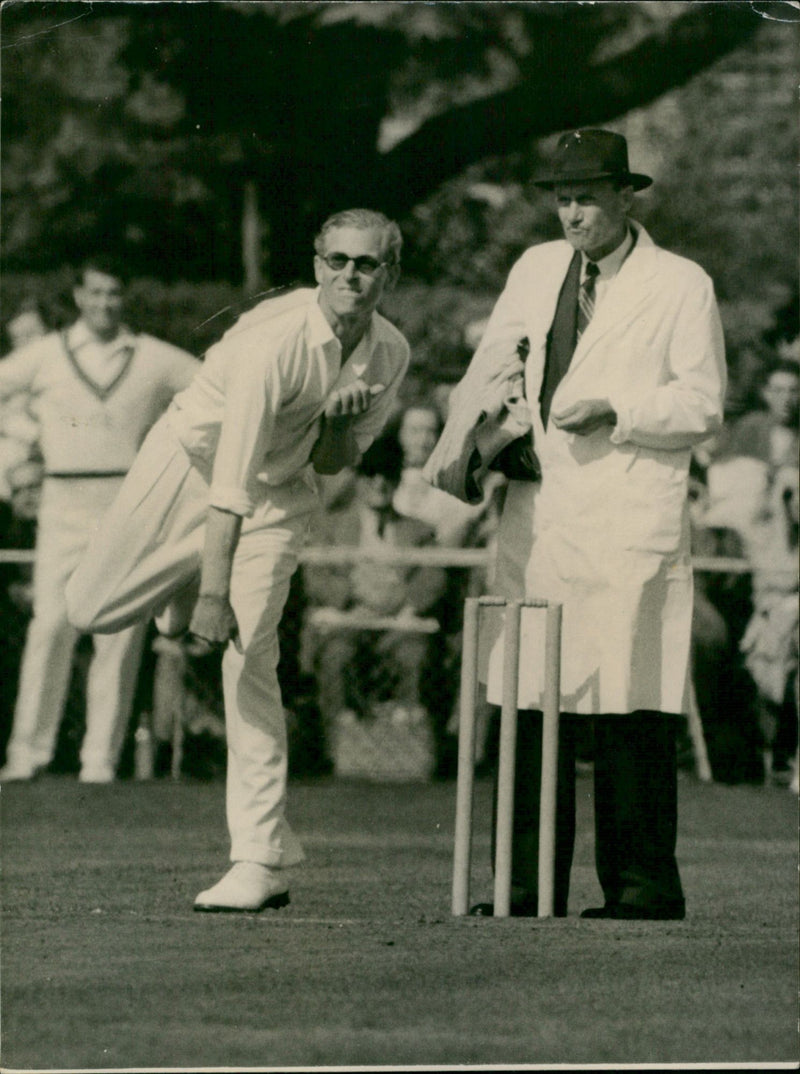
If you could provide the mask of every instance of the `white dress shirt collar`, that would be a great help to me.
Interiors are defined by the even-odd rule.
[[[609,254],[595,262],[599,271],[599,278],[606,281],[617,274],[632,247],[634,239],[630,226],[626,231],[625,237],[618,247]],[[586,267],[589,260],[585,252],[581,251],[582,262],[581,275],[582,280],[586,278]]]
[[[319,304],[319,300],[321,289],[317,287],[314,293],[314,298],[310,305],[307,321],[308,327],[308,342],[311,347],[326,345],[336,338],[330,325]]]

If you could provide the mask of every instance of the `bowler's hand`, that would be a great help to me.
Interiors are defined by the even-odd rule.
[[[573,404],[557,413],[551,412],[551,419],[557,428],[579,435],[587,435],[606,425],[614,426],[617,420],[617,416],[607,399],[589,399]]]
[[[236,617],[228,598],[220,596],[201,594],[197,600],[189,627],[191,652],[195,655],[207,655],[216,649],[224,648],[231,640],[239,653],[243,653]]]
[[[355,425],[352,419],[368,410],[374,400],[385,389],[383,384],[368,385],[360,378],[350,384],[344,385],[332,391],[326,400],[321,422],[320,434],[310,453],[310,458],[314,469],[318,474],[329,475],[339,473],[344,467],[353,466],[358,460],[359,450],[354,431]]]
[[[350,384],[341,387],[331,392],[326,401],[324,413],[326,418],[338,418],[356,416],[366,411],[371,404],[373,399],[384,390],[384,386],[380,384],[368,385],[360,378]]]

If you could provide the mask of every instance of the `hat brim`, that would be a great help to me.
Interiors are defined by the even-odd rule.
[[[552,190],[555,186],[569,183],[602,179],[616,179],[623,180],[631,185],[636,192],[650,186],[653,182],[652,177],[639,173],[606,172],[572,173],[555,176],[548,176],[533,180],[533,185],[541,189]]]

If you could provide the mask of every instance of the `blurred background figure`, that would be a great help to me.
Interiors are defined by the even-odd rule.
[[[173,394],[187,385],[199,365],[189,354],[147,335],[136,335],[122,323],[125,271],[113,259],[102,256],[86,262],[80,269],[72,295],[80,317],[67,329],[35,338],[0,361],[0,400],[26,392],[36,415],[44,474],[38,520],[33,587],[33,616],[27,631],[12,729],[0,781],[29,780],[47,766],[53,757],[68,690],[74,650],[80,634],[68,623],[63,590],[101,516],[110,504],[147,430],[170,402]],[[80,753],[82,782],[104,783],[113,781],[134,699],[146,623],[96,640],[87,682],[86,727]]]
[[[402,469],[393,502],[399,512],[419,519],[436,529],[452,498],[446,497],[443,503],[435,494],[439,492],[422,478],[422,469],[438,439],[443,424],[441,415],[435,403],[417,401],[405,406],[393,423],[393,428],[402,452]]]
[[[488,548],[495,538],[506,480],[498,471],[487,474],[482,502],[472,506],[428,483],[423,476],[423,469],[441,434],[444,422],[440,401],[447,402],[446,386],[441,384],[433,395],[438,396],[437,403],[418,399],[407,404],[394,421],[392,429],[402,449],[403,466],[399,484],[393,500],[394,508],[402,514],[425,523],[434,531],[437,545],[444,548]],[[453,567],[447,571],[447,590],[442,604],[441,625],[445,643],[440,653],[442,673],[438,678],[438,715],[441,723],[436,734],[440,744],[437,774],[443,778],[454,776],[457,751],[458,685],[460,679],[461,625],[465,597],[485,592],[486,574],[485,568]],[[483,761],[492,712],[482,700],[478,702],[478,760]]]
[[[37,418],[31,407],[32,401],[30,392],[20,391],[0,401],[0,499],[9,501],[11,493],[8,478],[9,471],[18,464],[36,456],[38,452],[39,429]],[[5,333],[12,352],[46,334],[48,329],[38,302],[32,298],[22,303],[16,312],[5,325]]]
[[[32,610],[32,564],[28,562],[1,562],[0,567],[0,631],[4,640],[0,650],[0,749],[4,749],[10,732],[17,692],[17,683],[25,636]],[[14,464],[5,476],[8,489],[8,497],[0,500],[0,548],[16,551],[31,551],[35,545],[38,512],[43,478],[43,464],[41,458],[33,457]]]
[[[10,349],[13,351],[46,334],[48,329],[43,313],[36,299],[30,298],[22,303],[17,311],[6,324],[5,329]]]
[[[736,783],[741,778],[791,784],[797,744],[797,598],[798,584],[796,492],[797,483],[800,381],[800,364],[786,352],[773,356],[764,365],[759,395],[764,407],[745,414],[695,450],[693,464],[695,478],[702,474],[699,498],[693,509],[693,549],[695,556],[742,556],[752,569],[750,576],[698,572],[694,621],[695,681],[715,778]]]
[[[12,486],[9,475],[15,467],[31,460],[40,459],[39,442],[40,432],[38,419],[33,409],[33,402],[28,393],[18,392],[0,403],[0,500],[8,502],[12,497]]]
[[[2,506],[2,546],[8,548],[28,549],[33,547],[44,476],[44,462],[38,454],[32,455],[11,467],[6,476],[9,489],[9,498]]]
[[[408,404],[394,421],[393,430],[402,449],[403,466],[399,484],[392,503],[401,514],[422,521],[435,531],[437,544],[443,547],[474,547],[481,543],[481,527],[491,503],[494,490],[502,481],[501,475],[495,474],[483,502],[477,505],[469,505],[428,483],[422,476],[422,471],[442,431],[443,417],[436,403],[417,401]]]
[[[765,368],[759,394],[764,408],[750,411],[728,425],[723,432],[700,447],[704,457],[709,497],[709,517],[715,524],[728,526],[743,534],[756,522],[770,496],[771,484],[778,469],[786,465],[796,465],[798,458],[798,401],[800,397],[800,363],[784,357],[773,357]]]
[[[420,521],[400,514],[392,503],[400,479],[403,457],[397,438],[386,434],[372,445],[357,465],[355,491],[351,501],[322,515],[313,542],[322,546],[357,546],[365,552],[365,559],[341,565],[305,565],[304,574],[305,590],[310,609],[305,659],[316,677],[321,713],[330,750],[335,757],[341,725],[373,719],[379,705],[393,724],[415,726],[424,735],[436,697],[430,682],[434,638],[446,585],[446,574],[442,568],[399,564],[366,558],[368,553],[400,548],[422,548],[434,545],[434,530]]]
[[[11,467],[6,476],[9,489],[9,498],[0,502],[0,548],[29,551],[35,547],[38,518],[44,474],[44,464],[40,456],[34,455]],[[13,565],[18,574],[22,588],[17,598],[29,612],[32,606],[32,563],[21,563]]]
[[[800,364],[788,358],[775,357],[767,367],[760,393],[765,409],[746,414],[731,426],[727,442],[726,454],[731,456],[755,458],[773,468],[796,464],[798,455],[798,409],[800,402]]]
[[[747,668],[758,690],[760,723],[763,737],[765,776],[771,782],[798,789],[798,526],[800,519],[800,470],[796,462],[776,469],[763,514],[746,535],[746,549],[753,571],[753,614],[740,644]]]
[[[691,639],[691,671],[696,703],[713,780],[723,783],[762,783],[763,777],[757,696],[751,679],[745,668],[739,646],[752,612],[752,587],[749,571],[695,570]],[[710,445],[704,445],[694,455],[691,463],[688,494],[692,553],[695,558],[713,560],[719,557],[741,562],[743,569],[747,564],[742,533],[729,525],[730,512],[726,511],[727,520],[714,517],[707,482],[707,468],[711,460]],[[695,769],[697,760],[692,744],[685,733],[679,744],[681,764]]]

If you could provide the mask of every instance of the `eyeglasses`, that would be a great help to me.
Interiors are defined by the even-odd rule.
[[[340,252],[336,252],[326,255],[319,255],[331,270],[338,272],[343,271],[351,261],[356,272],[366,276],[373,276],[382,267],[390,263],[385,261],[379,261],[368,255],[352,257]]]

